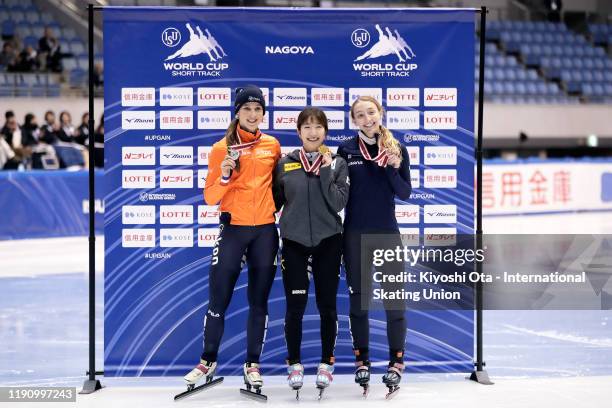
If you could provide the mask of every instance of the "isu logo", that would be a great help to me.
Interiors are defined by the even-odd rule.
[[[172,27],[165,29],[162,33],[162,43],[167,46],[170,47],[174,47],[178,45],[180,43],[181,39],[181,34],[179,30],[173,27]]]
[[[199,26],[196,26],[197,35],[189,23],[185,25],[189,32],[189,41],[183,45],[180,49],[166,58],[166,62],[178,58],[184,58],[198,55],[206,53],[208,55],[210,62],[213,62],[226,56],[227,56],[223,49],[209,31],[209,30],[205,28],[206,36],[202,31]],[[178,35],[178,40],[180,43],[180,33],[177,29]]]
[[[364,53],[356,58],[355,61],[360,61],[366,59],[373,59],[389,55],[395,54],[400,62],[403,62],[411,59],[416,56],[411,48],[401,36],[396,29],[393,34],[389,28],[390,27],[385,27],[385,32],[381,29],[380,25],[376,24],[375,27],[378,34],[378,41],[369,49]],[[355,46],[355,37],[362,40],[362,43],[367,38],[369,44],[369,33],[364,29],[353,31],[352,38],[353,43]],[[368,33],[367,37],[363,33],[363,32]],[[354,34],[358,31],[360,32],[356,35]]]

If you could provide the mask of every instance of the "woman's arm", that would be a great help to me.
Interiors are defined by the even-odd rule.
[[[331,165],[320,168],[320,176],[322,191],[326,201],[331,208],[336,212],[340,212],[345,207],[348,200],[349,193],[348,172],[348,167],[346,162],[341,156],[336,156],[333,160],[336,162]],[[331,170],[333,166],[335,169]]]
[[[409,155],[405,146],[401,146],[402,160],[399,168],[397,169],[391,166],[387,166],[385,169],[388,179],[397,197],[404,201],[409,198],[412,190],[411,184]]]

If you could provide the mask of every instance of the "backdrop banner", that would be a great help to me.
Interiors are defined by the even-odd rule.
[[[204,204],[202,191],[212,144],[221,138],[233,117],[234,89],[251,83],[263,88],[268,108],[261,129],[279,139],[284,154],[300,146],[296,131],[297,114],[307,105],[320,107],[328,115],[330,132],[326,143],[333,148],[357,134],[348,114],[351,103],[360,95],[371,95],[383,104],[386,112],[384,123],[409,150],[413,192],[408,202],[397,201],[397,217],[404,234],[434,237],[453,233],[470,234],[474,232],[475,197],[474,192],[475,147],[474,128],[475,10],[448,9],[264,9],[105,7],[104,12],[106,169],[105,180],[105,376],[180,375],[194,367],[202,350],[203,318],[207,309],[209,257],[218,232],[218,208]],[[473,368],[474,346],[474,311],[411,311],[407,312],[406,365],[411,372],[470,372]],[[247,305],[246,274],[243,270],[226,317],[225,333],[219,354],[220,374],[239,375],[245,357]],[[269,301],[269,323],[262,361],[264,375],[285,373],[286,350],[283,328],[285,302],[281,276],[278,272]],[[337,372],[353,372],[353,357],[348,320],[348,295],[343,273],[338,295],[339,333],[336,348]],[[308,366],[320,362],[319,318],[312,291],[304,322],[302,361]],[[371,312],[370,351],[377,372],[387,366],[388,356],[384,312]]]

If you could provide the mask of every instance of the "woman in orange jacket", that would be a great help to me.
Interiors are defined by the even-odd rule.
[[[265,397],[260,394],[263,383],[259,370],[259,360],[267,327],[267,303],[276,270],[276,258],[278,247],[278,235],[274,219],[275,207],[272,192],[273,171],[280,157],[280,144],[274,137],[261,133],[258,127],[265,113],[265,101],[261,90],[255,86],[248,86],[236,90],[235,107],[235,118],[229,126],[224,138],[213,145],[209,160],[209,171],[204,192],[205,201],[209,205],[219,205],[221,213],[219,235],[213,249],[209,279],[209,304],[204,321],[204,347],[200,363],[184,377],[190,389],[202,379],[207,384],[211,381],[217,366],[217,355],[224,328],[224,320],[241,268],[241,261],[245,254],[248,267],[248,286],[247,293],[249,308],[246,357],[244,367],[244,380],[248,390],[254,388],[258,396]]]

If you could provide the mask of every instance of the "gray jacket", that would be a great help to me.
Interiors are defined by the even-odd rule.
[[[338,214],[345,206],[348,200],[349,187],[348,180],[348,167],[345,160],[339,156],[332,155],[333,160],[330,166],[320,168],[320,176],[316,176],[311,173],[306,173],[302,167],[299,156],[299,148],[279,160],[275,170],[273,192],[277,210],[284,206],[280,220],[280,229],[281,237],[297,242],[308,247],[313,247],[317,245],[324,239],[342,232],[342,221]]]

